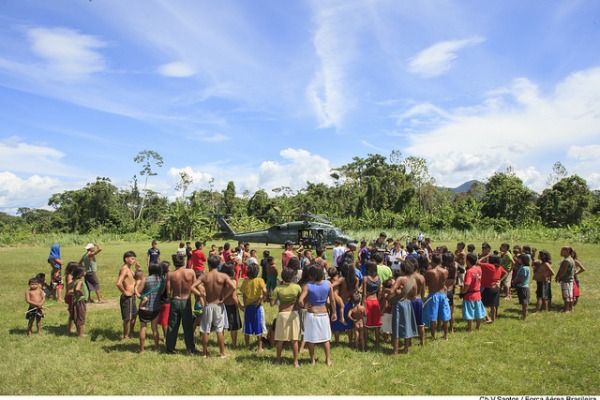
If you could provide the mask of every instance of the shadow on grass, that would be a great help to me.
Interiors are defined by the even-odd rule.
[[[14,328],[9,330],[9,334],[14,335],[22,336],[26,336],[28,331],[26,328]],[[44,327],[41,328],[44,329]]]
[[[101,328],[94,328],[89,332],[90,336],[90,340],[95,343],[99,339],[105,339],[111,341],[118,341],[121,339],[122,331],[117,331],[113,329]]]

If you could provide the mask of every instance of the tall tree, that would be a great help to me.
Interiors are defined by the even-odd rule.
[[[506,172],[497,172],[489,178],[486,187],[486,191],[483,198],[482,215],[486,217],[500,219],[505,219],[514,225],[522,225],[534,220],[536,215],[535,211],[534,194],[529,188],[525,187],[522,180],[516,176],[511,169]]]
[[[147,196],[147,188],[148,178],[151,176],[156,176],[158,172],[155,172],[154,168],[159,168],[163,166],[163,160],[162,156],[158,153],[154,151],[150,150],[142,150],[134,157],[134,161],[142,166],[142,170],[140,171],[140,175],[145,177],[144,185],[143,190],[144,194],[142,197],[141,202],[136,220],[140,220],[142,217],[144,206],[145,201]]]
[[[541,219],[544,224],[551,227],[561,227],[569,225],[576,225],[580,224],[585,213],[589,208],[592,202],[592,195],[584,179],[576,175],[573,175],[567,178],[563,178],[552,186],[552,188],[544,190],[537,202]]]

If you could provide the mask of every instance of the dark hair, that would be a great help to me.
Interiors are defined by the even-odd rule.
[[[508,250],[509,248],[510,250],[510,245],[507,243],[503,243],[500,245],[500,249],[503,249],[504,248]]]
[[[287,266],[287,268],[294,270],[294,272],[300,269],[300,260],[297,258],[299,257],[293,257],[289,259]]]
[[[76,280],[80,279],[81,278],[85,275],[86,271],[83,267],[79,266],[78,266],[73,273],[73,279]]]
[[[415,273],[415,268],[418,264],[414,258],[409,258],[409,259],[405,261],[413,261],[411,262],[403,262],[401,266],[400,267],[405,274],[408,275],[412,275],[414,271]]]
[[[135,252],[133,251],[128,251],[124,253],[123,257],[123,261],[124,263],[126,259],[130,257],[137,257]]]
[[[228,242],[224,244],[224,250],[229,250],[231,245],[230,246],[230,242],[229,244]]]
[[[475,246],[474,244],[471,244],[467,245],[467,251],[469,252],[473,252],[475,250]]]
[[[418,260],[413,257],[411,257],[403,262],[401,265],[401,269],[405,274],[410,275],[418,268]]]
[[[524,245],[522,249],[524,253],[531,253],[531,247],[528,245]]]
[[[329,267],[327,270],[327,275],[328,275],[330,279],[332,279],[338,275],[338,270],[334,267]]]
[[[161,276],[166,276],[170,267],[170,263],[167,261],[163,261],[158,264],[161,271]]]
[[[28,282],[29,285],[33,283],[38,284],[40,283],[39,279],[36,277],[32,277],[34,278],[30,278]]]
[[[36,279],[41,280],[45,280],[45,276],[47,276],[43,273],[38,273],[35,277]],[[80,266],[78,265],[77,265],[78,267]]]
[[[202,242],[198,241],[195,242],[195,247],[196,249],[200,249],[201,245],[202,247]]]
[[[134,279],[137,280],[141,279],[144,275],[142,270],[136,270],[134,273]]]
[[[470,252],[469,252],[466,257],[466,261],[472,265],[475,265],[477,262],[477,256],[474,254]]]
[[[539,259],[543,262],[551,262],[551,256],[549,252],[545,250],[540,250],[539,253]]]
[[[270,251],[266,250],[264,251],[263,252],[263,258],[268,258],[270,255]]]
[[[460,247],[464,249],[465,247],[465,243],[461,241],[462,242],[458,242],[457,244],[457,248]]]
[[[501,257],[498,255],[494,254],[489,257],[489,263],[494,265],[499,266],[501,263]]]
[[[212,254],[210,256],[209,254],[207,261],[209,268],[209,270],[212,270],[219,267],[221,260],[219,256]]]
[[[252,263],[248,265],[247,270],[247,274],[249,279],[253,279],[257,277],[259,272],[259,268],[258,264],[254,263]]]
[[[447,251],[442,254],[442,265],[449,267],[454,263],[455,258],[453,253]]]
[[[267,261],[269,264],[276,259],[272,256],[268,256],[270,257],[267,257]]]
[[[440,254],[436,252],[433,252],[431,256],[431,262],[433,266],[437,266],[437,265],[441,264],[442,258]]]
[[[357,281],[358,279],[355,272],[354,263],[344,262],[341,266],[340,271],[345,280],[346,285],[348,290],[352,291],[356,290]]]
[[[373,260],[367,260],[366,265],[366,270],[368,275],[372,276],[377,275],[377,263]]]
[[[65,271],[67,275],[72,275],[75,269],[79,267],[80,265],[79,263],[75,262],[69,262],[67,265],[66,269]]]
[[[389,278],[385,280],[382,285],[384,289],[385,288],[387,289],[391,288],[394,282],[395,281],[391,278]]]
[[[174,265],[176,269],[184,266],[185,264],[185,260],[183,255],[177,254],[173,254],[171,257]]]
[[[282,280],[286,283],[289,283],[294,276],[296,276],[296,271],[290,268],[284,268],[281,275]]]
[[[309,268],[308,274],[311,280],[314,282],[322,281],[324,278],[324,273],[323,269],[315,265],[311,265]]]
[[[148,266],[148,274],[149,276],[154,275],[161,276],[161,268],[158,263],[150,263]]]
[[[184,242],[180,242],[179,247],[182,248],[185,246]]]
[[[426,254],[422,253],[423,254],[419,254],[417,261],[419,270],[422,275],[426,274],[424,273],[429,269],[430,263],[429,265],[429,260]],[[405,261],[405,262],[411,259],[409,257],[409,259]]]
[[[314,267],[321,268],[319,267],[318,267],[314,264],[312,264],[306,268],[305,267],[302,271],[302,275],[298,283],[301,286],[311,281],[311,276],[310,278],[309,272],[312,267]]]
[[[382,253],[380,252],[375,252],[372,257],[374,261],[378,264],[382,262],[384,258]]]
[[[325,252],[325,248],[323,246],[319,246],[318,248],[317,246],[316,253],[317,257],[321,257],[324,253]]]
[[[521,254],[520,257],[521,262],[523,266],[529,266],[530,264],[530,257],[526,254]]]
[[[486,249],[491,250],[491,247],[488,242],[483,242],[482,245],[482,249]]]
[[[234,278],[235,274],[235,267],[233,263],[228,262],[224,264],[223,264],[221,268],[221,273],[223,273],[227,275],[232,279]]]

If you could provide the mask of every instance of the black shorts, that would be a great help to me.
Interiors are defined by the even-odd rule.
[[[160,309],[155,311],[141,310],[138,311],[138,314],[140,322],[142,322],[147,323],[152,321],[156,318],[157,318],[160,312]]]
[[[135,319],[138,313],[136,302],[136,296],[126,296],[122,294],[120,298],[120,305],[123,322],[124,321]]]
[[[498,307],[499,305],[499,289],[496,287],[493,287],[489,288],[484,288],[481,294],[482,300],[483,305],[486,307]]]
[[[519,301],[519,304],[524,305],[529,305],[530,301],[530,289],[527,287],[523,288],[517,287],[516,289]]]
[[[454,291],[450,292],[448,292],[446,293],[448,300],[449,306],[453,306],[454,304]]]
[[[538,299],[548,300],[551,296],[550,289],[550,283],[548,282],[537,282],[536,295]]]
[[[228,322],[229,326],[228,331],[237,331],[242,328],[242,324],[240,316],[238,307],[235,305],[225,305]]]
[[[100,290],[100,285],[99,280],[96,273],[94,272],[87,272],[85,276],[85,281],[90,292]]]

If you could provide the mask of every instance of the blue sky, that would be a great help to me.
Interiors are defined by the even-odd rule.
[[[392,150],[425,158],[436,184],[451,187],[512,167],[528,186],[541,193],[556,161],[586,179],[591,188],[600,190],[600,5],[592,1],[349,1],[183,1],[57,0],[49,2],[22,0],[0,2],[0,211],[14,213],[18,207],[45,207],[50,194],[78,188],[100,176],[109,177],[117,187],[127,187],[140,168],[132,159],[140,150],[154,150],[164,157],[165,164],[149,182],[151,188],[173,199],[180,171],[186,171],[194,180],[191,189],[207,189],[211,178],[219,191],[232,179],[239,193],[286,186],[299,191],[307,181],[331,184],[330,169],[375,152],[388,157]]]

